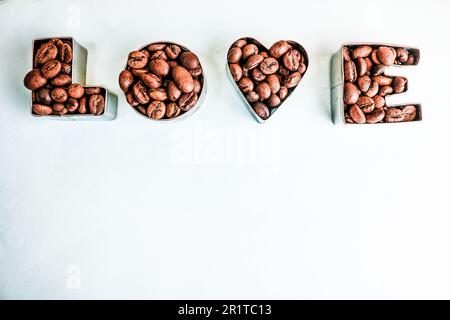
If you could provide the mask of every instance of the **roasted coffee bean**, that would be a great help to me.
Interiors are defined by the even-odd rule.
[[[280,89],[278,93],[278,97],[279,96],[281,100],[283,100],[287,98],[289,92],[287,88],[283,86],[281,87],[280,88]]]
[[[272,45],[272,46],[269,51],[270,56],[271,56],[277,59],[281,57],[293,47],[286,41],[285,40],[281,40]]]
[[[173,60],[177,58],[179,56],[181,52],[181,48],[179,46],[174,44],[169,44],[165,49],[166,54],[168,58]]]
[[[48,79],[56,77],[61,71],[62,67],[61,63],[59,61],[55,60],[51,60],[47,62],[46,62],[41,69],[41,73],[44,77]]]
[[[168,44],[162,43],[154,43],[156,44],[152,44],[147,47],[148,51],[160,51],[165,49],[167,45]]]
[[[245,46],[244,46],[242,50],[242,59],[246,60],[247,59],[251,56],[255,55],[259,53],[259,49],[258,48],[255,44],[249,44]]]
[[[259,100],[260,100],[259,94],[254,91],[249,91],[251,92],[248,92],[246,96],[245,96],[247,101],[251,103],[255,102]]]
[[[232,47],[228,53],[228,63],[229,63],[233,64],[238,63],[242,56],[242,52],[241,48],[237,47]]]
[[[243,69],[246,70],[250,70],[258,66],[264,59],[263,55],[257,54],[249,57],[246,62]]]
[[[71,62],[73,58],[73,54],[71,45],[67,43],[64,43],[63,45],[59,47],[59,60],[63,63],[69,63]]]
[[[373,97],[378,94],[379,90],[379,84],[373,81],[371,85],[365,94],[369,97]]]
[[[86,96],[84,96],[80,99],[78,111],[80,114],[85,114],[87,111],[87,100]]]
[[[56,88],[51,91],[51,96],[52,100],[56,102],[63,103],[67,101],[68,97],[67,91],[62,88]]]
[[[181,66],[182,66],[188,70],[195,70],[200,68],[201,71],[201,69],[200,62],[198,58],[194,53],[190,52],[184,52],[180,55],[179,59]]]
[[[365,46],[360,46],[353,50],[352,55],[352,59],[364,58],[369,56],[370,55],[372,51],[372,47],[364,45]]]
[[[378,76],[384,73],[385,66],[380,64],[374,64],[371,69],[371,72],[373,76]]]
[[[243,48],[246,44],[247,46],[247,41],[244,39],[240,39],[236,41],[233,44],[234,48],[235,47]]]
[[[134,82],[134,78],[132,73],[131,72],[127,70],[124,70],[120,73],[119,78],[119,83],[120,87],[124,93],[128,92],[129,89]]]
[[[48,115],[52,114],[53,111],[51,107],[45,105],[37,104],[33,104],[32,107],[33,112],[40,115]]]
[[[350,51],[348,47],[344,47],[342,50],[343,58],[345,62],[347,62],[351,60],[350,53]]]
[[[176,85],[173,81],[169,81],[167,87],[167,95],[170,101],[177,101],[180,97],[182,94],[182,92]]]
[[[397,57],[397,61],[400,63],[406,63],[408,59],[408,52],[403,48],[397,48],[396,51]]]
[[[354,122],[357,123],[361,124],[366,123],[366,118],[364,114],[361,110],[357,105],[352,105],[349,110],[349,115]]]
[[[379,75],[381,76],[376,76],[372,79],[380,86],[388,86],[392,84],[393,79],[389,77]]]
[[[270,97],[272,93],[271,90],[270,86],[265,82],[261,82],[259,83],[258,83],[255,90],[261,99],[262,100],[264,100]]]
[[[129,104],[133,107],[135,107],[139,105],[139,103],[134,97],[131,91],[129,91],[126,95],[126,99],[128,103]]]
[[[85,94],[88,95],[100,94],[101,93],[101,89],[98,87],[85,87],[84,90]]]
[[[305,73],[307,68],[305,62],[304,64],[303,62],[299,64],[299,68],[296,70],[302,74],[304,74]]]
[[[144,52],[140,51],[134,51],[129,54],[128,62],[128,66],[134,69],[139,69],[143,68],[147,65],[148,61],[148,58]]]
[[[270,57],[263,59],[259,66],[259,68],[264,74],[268,75],[273,74],[278,71],[279,66],[278,61],[274,58]],[[250,57],[249,60],[251,59]],[[297,68],[298,70],[298,65]]]
[[[401,77],[396,77],[393,79],[392,86],[392,87],[395,93],[401,93],[405,91],[407,81],[405,78]]]
[[[62,74],[71,75],[72,67],[70,63],[61,63],[61,72]]]
[[[82,97],[84,94],[84,87],[78,84],[71,84],[68,88],[67,93],[68,91],[68,95],[72,98],[78,99]]]
[[[58,54],[58,49],[56,45],[51,42],[47,42],[47,43],[42,44],[38,50],[37,50],[34,61],[35,61],[35,66],[38,64],[43,64],[47,62],[56,58]]]
[[[55,112],[60,113],[65,109],[65,104],[61,103],[54,103],[52,106],[53,111],[57,111]]]
[[[254,111],[258,116],[260,118],[264,120],[268,119],[269,115],[270,117],[270,112],[268,108],[264,103],[260,102],[256,102],[252,107]]]
[[[157,76],[163,77],[167,76],[170,70],[170,67],[166,60],[162,59],[152,59],[149,64],[149,68],[152,73]]]
[[[348,105],[352,105],[356,103],[360,95],[358,88],[353,84],[349,82],[346,82],[344,85],[344,102]]]
[[[271,94],[271,95],[266,101],[266,102],[268,106],[273,108],[278,107],[281,103],[281,99],[275,94]]]
[[[157,88],[159,89],[154,89],[150,90],[150,91],[149,95],[152,100],[163,101],[167,100],[167,95],[166,91],[162,88]]]
[[[415,62],[415,57],[413,55],[409,55],[408,58],[408,59],[405,63],[405,65],[413,65]]]
[[[146,74],[142,74],[139,76],[142,81],[145,85],[151,89],[155,89],[160,87],[162,84],[162,79],[157,76],[153,74],[149,73],[144,73]]]
[[[286,80],[284,81],[283,86],[284,86],[289,89],[290,88],[292,88],[298,85],[301,80],[301,75],[299,72],[295,72],[291,74],[290,74]]]
[[[194,77],[199,77],[203,72],[201,67],[200,67],[193,69],[189,70],[189,73]]]
[[[355,60],[356,69],[358,70],[358,75],[360,76],[364,76],[366,74],[367,70],[367,64],[364,58],[359,58]]]
[[[240,80],[242,77],[243,73],[242,69],[239,64],[230,64],[229,66],[231,74],[233,78],[236,82]]]
[[[133,85],[132,90],[133,95],[137,102],[138,102],[141,104],[146,104],[150,102],[150,98],[147,87],[144,85],[142,81],[138,81],[137,83]]]
[[[366,71],[365,75],[366,75],[370,76],[372,72],[373,63],[372,61],[369,57],[365,57],[367,58],[364,58],[364,60],[366,64]]]
[[[202,86],[201,82],[195,79],[194,80],[194,88],[193,92],[197,94],[199,94],[201,91],[202,90]]]
[[[69,113],[73,113],[78,109],[79,105],[78,101],[77,100],[73,98],[69,98],[66,103],[65,106]]]
[[[371,99],[373,99],[375,104],[375,108],[379,109],[384,107],[385,105],[385,100],[382,96],[376,95]]]
[[[363,76],[359,78],[358,79],[357,81],[358,87],[361,91],[365,93],[368,91],[372,84],[372,81],[370,77],[368,76]]]
[[[238,83],[238,85],[241,90],[244,94],[249,92],[254,90],[254,85],[250,78],[246,77],[243,77]]]
[[[361,96],[358,100],[355,105],[357,105],[363,113],[368,113],[372,112],[375,108],[375,103],[373,99],[369,97],[365,96]]]
[[[132,70],[128,70],[134,75],[138,77],[141,77],[142,75],[150,73],[150,71],[148,67],[144,67],[146,68],[134,69],[129,68]]]
[[[255,68],[251,70],[251,76],[254,80],[260,82],[258,81],[263,81],[265,80],[267,76],[258,68]]]
[[[51,85],[59,87],[61,86],[65,86],[69,85],[72,81],[72,78],[68,75],[64,74],[60,74],[54,78],[50,80]]]
[[[185,93],[180,97],[179,102],[179,106],[181,110],[186,112],[190,110],[190,109],[194,107],[198,100],[198,95],[193,92],[189,93]]]
[[[344,76],[345,80],[351,82],[355,82],[358,76],[356,66],[354,62],[350,60],[351,61],[346,61],[344,64]]]
[[[393,93],[393,88],[390,86],[384,86],[380,88],[379,93],[380,95],[384,97],[384,96],[389,95]]]
[[[178,116],[181,112],[181,110],[176,103],[172,102],[173,103],[169,103],[166,107],[166,115],[165,113],[166,118],[174,118]]]
[[[40,88],[46,85],[47,83],[47,79],[42,75],[40,70],[38,69],[34,69],[29,72],[26,75],[24,79],[24,86],[30,90],[35,90]]]
[[[165,115],[166,111],[166,107],[164,103],[165,102],[158,101],[154,101],[150,103],[146,111],[148,117],[157,120],[162,119]]]
[[[40,88],[36,93],[36,97],[37,101],[41,104],[47,105],[51,105],[52,103],[52,99],[50,95],[50,90],[47,88]]]
[[[385,122],[391,123],[396,122],[401,122],[412,121],[416,119],[417,114],[416,107],[412,105],[409,105],[402,108],[386,108],[385,111]]]
[[[268,76],[267,75],[266,81],[270,88],[272,93],[277,94],[280,89],[281,84],[278,76],[273,74]]]
[[[301,60],[301,55],[298,50],[293,49],[284,54],[283,59],[283,63],[286,68],[290,71],[297,71],[299,67]]]
[[[159,59],[168,60],[168,58],[165,52],[161,50],[160,50],[153,52],[150,57],[151,60],[155,59]]]
[[[102,95],[98,94],[93,94],[95,95],[91,95],[89,99],[89,111],[91,114],[100,115],[104,112],[105,107],[105,103],[104,98]]]
[[[191,75],[185,68],[180,66],[176,66],[176,67],[172,69],[172,76],[175,83],[180,90],[185,93],[189,93],[193,91],[194,85],[193,79]]]
[[[390,66],[394,64],[396,57],[396,53],[394,49],[389,47],[382,46],[377,49],[377,57],[381,64],[385,65],[386,66]]]
[[[371,123],[371,124],[380,122],[384,119],[385,115],[385,113],[383,109],[382,108],[380,109],[376,109],[370,113],[369,113],[365,115],[367,123]]]

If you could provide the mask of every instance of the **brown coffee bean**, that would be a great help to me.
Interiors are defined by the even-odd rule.
[[[182,66],[188,70],[196,70],[200,69],[201,70],[200,62],[197,56],[197,55],[192,52],[184,52],[180,55],[179,59],[181,66]]]
[[[141,104],[146,104],[150,102],[150,98],[147,87],[144,85],[142,81],[138,81],[137,83],[133,85],[132,90],[133,95],[137,102],[138,102]]]
[[[79,105],[79,104],[77,100],[73,98],[69,98],[66,103],[65,106],[65,108],[69,111],[67,112],[73,113],[78,109]]]
[[[367,70],[367,66],[366,62],[364,58],[359,58],[357,59],[356,60],[356,67],[358,71],[359,76],[364,76],[366,74]]]
[[[142,75],[150,73],[150,71],[148,67],[144,67],[146,68],[134,69],[132,69],[130,70],[132,74],[138,77],[141,77]]]
[[[165,49],[167,45],[168,44],[162,43],[156,43],[152,44],[149,44],[151,45],[147,46],[148,51],[152,52],[153,51],[161,51]]]
[[[264,120],[268,119],[269,115],[270,117],[270,112],[268,108],[264,103],[260,102],[256,102],[252,107],[254,111],[258,116],[260,118]]]
[[[378,83],[374,82],[373,81],[371,85],[365,94],[369,97],[373,97],[378,94],[379,90],[379,86]]]
[[[344,64],[344,76],[345,80],[351,82],[355,82],[357,78],[357,71],[356,66],[354,62],[350,60],[351,61],[346,61]]]
[[[135,107],[139,105],[139,104],[138,100],[137,102],[133,95],[131,91],[128,91],[126,95],[126,99],[129,105],[132,105],[130,106]]]
[[[269,85],[265,82],[262,82],[258,83],[255,90],[261,99],[262,100],[264,100],[270,97],[272,93],[271,94],[271,89]]]
[[[98,87],[85,87],[84,89],[85,95],[90,95],[99,94],[101,93],[101,89]]]
[[[151,73],[144,73],[146,74],[142,74],[139,76],[142,81],[145,85],[151,89],[155,89],[160,87],[162,84],[162,79],[157,76]]]
[[[56,58],[58,54],[58,50],[57,46],[53,43],[52,42],[48,42],[43,44],[42,44],[38,50],[37,51],[35,57],[35,66],[38,64],[43,64],[47,62]]]
[[[239,64],[230,64],[229,66],[231,74],[233,78],[236,82],[240,80],[242,77],[243,73],[242,69]],[[256,70],[255,68],[254,70]]]
[[[41,69],[41,73],[44,77],[48,79],[56,77],[61,71],[62,67],[61,63],[59,61],[55,60],[51,60],[47,62],[46,62]]]
[[[238,63],[242,56],[242,52],[241,48],[237,47],[232,47],[228,53],[227,60],[228,58],[228,63]]]
[[[50,80],[51,85],[56,86],[65,86],[69,85],[72,81],[72,78],[68,75],[64,74],[60,74],[54,78]]]
[[[379,75],[381,76],[376,76],[372,79],[380,86],[390,86],[392,83],[393,79],[389,77]]]
[[[194,107],[198,100],[198,95],[193,92],[189,93],[185,93],[180,97],[179,102],[179,106],[182,111],[186,112],[190,110],[190,109]]]
[[[396,77],[393,79],[392,86],[392,87],[395,93],[400,93],[404,92],[406,87],[407,81],[405,78],[401,77]]]
[[[299,67],[301,59],[301,55],[298,50],[293,49],[284,54],[283,59],[283,63],[286,68],[290,71],[297,71]]]
[[[389,95],[393,93],[393,88],[390,86],[384,86],[380,88],[379,93],[380,95],[384,97],[384,96]]]
[[[351,60],[350,53],[351,55],[349,48],[347,47],[343,47],[342,52],[343,58],[345,62],[349,61]]]
[[[166,107],[164,103],[165,102],[157,101],[152,101],[147,108],[146,113],[148,117],[157,120],[159,120],[163,118],[166,112]]]
[[[358,100],[355,105],[357,105],[363,113],[368,113],[372,112],[375,108],[375,103],[373,99],[369,97],[365,96],[361,96]]]
[[[266,102],[268,106],[273,108],[278,107],[281,103],[281,99],[275,94],[271,94],[271,95],[266,101]]]
[[[414,65],[415,63],[415,57],[413,55],[409,55],[408,58],[408,59],[405,63],[405,65]]]
[[[70,63],[61,63],[61,72],[62,74],[71,75],[72,67]]]
[[[246,62],[243,69],[246,70],[250,70],[258,66],[264,59],[263,55],[257,54],[249,57]]]
[[[36,93],[36,100],[41,104],[47,105],[51,105],[52,103],[52,99],[50,95],[50,90],[47,88],[40,88]]]
[[[372,60],[374,63],[379,65],[380,64],[382,63],[379,61],[377,53],[379,51],[376,49],[374,50],[373,50],[370,56]]]
[[[129,68],[138,69],[144,68],[147,64],[148,62],[148,58],[144,52],[140,51],[133,51],[129,54],[128,63]]]
[[[163,101],[167,100],[168,97],[166,92],[165,89],[161,88],[157,88],[159,89],[154,89],[150,90],[150,91],[149,95],[152,100]]]
[[[254,90],[254,85],[250,78],[246,77],[243,77],[238,83],[239,88],[240,88],[243,93],[247,93]]]
[[[273,74],[268,76],[267,77],[266,81],[270,88],[272,93],[276,94],[280,90],[281,84],[278,76]]]
[[[364,58],[366,65],[366,71],[365,75],[371,76],[369,75],[371,75],[371,71],[373,66],[373,63],[371,59],[367,57],[365,58]]]
[[[281,100],[283,100],[287,98],[289,92],[287,88],[283,86],[281,87],[280,88],[280,89],[278,93],[278,97],[279,96]]]
[[[403,48],[397,48],[396,51],[397,56],[397,60],[399,63],[403,63],[407,62],[408,58],[408,52]]]
[[[87,100],[86,96],[84,96],[80,99],[78,111],[80,114],[85,114],[87,111]]]
[[[51,107],[45,105],[37,104],[33,104],[32,107],[33,112],[40,115],[48,115],[52,114],[53,111]]]
[[[157,76],[163,77],[167,76],[170,70],[170,67],[166,60],[160,59],[154,59],[150,61],[149,66],[150,71]]]
[[[168,58],[165,52],[161,50],[160,50],[153,52],[150,57],[151,60],[155,59],[159,59],[168,60]]]
[[[344,85],[344,102],[348,105],[352,105],[356,103],[360,95],[360,93],[357,87],[353,84],[349,82],[346,82]]]
[[[84,87],[78,84],[71,84],[68,88],[67,90],[68,94],[71,98],[79,99],[80,98],[84,95]]]
[[[271,57],[270,57],[263,59],[259,66],[259,68],[264,74],[268,75],[273,74],[278,71],[279,65],[277,60]],[[250,57],[249,60],[251,59]]]
[[[56,88],[51,91],[51,96],[52,100],[56,102],[63,103],[67,101],[68,97],[68,95],[66,91],[62,88]]]
[[[240,39],[236,41],[233,44],[233,46],[237,47],[242,48],[246,45],[247,45],[247,41],[244,39]]]
[[[177,101],[180,97],[182,94],[182,92],[176,85],[173,81],[169,81],[167,87],[167,95],[170,101]]]
[[[371,69],[371,72],[373,76],[379,76],[383,74],[385,69],[385,66],[380,64],[374,64]]]
[[[169,59],[177,59],[181,52],[181,48],[178,46],[174,44],[169,44],[165,49],[166,54]]]
[[[254,91],[249,91],[251,92],[248,92],[246,96],[246,100],[250,102],[251,103],[255,102],[259,100],[260,100],[260,98],[258,94]]]
[[[281,57],[291,49],[293,47],[286,41],[284,39],[273,44],[269,51],[270,56],[271,56],[277,59]]]
[[[354,122],[360,124],[366,123],[366,118],[364,114],[361,110],[357,105],[352,105],[349,109],[349,115]]]
[[[174,118],[178,116],[181,112],[181,110],[176,103],[172,102],[173,103],[169,103],[166,107],[166,112],[165,114],[166,118]]]
[[[197,68],[189,70],[189,73],[194,77],[199,77],[202,73],[202,68],[200,67]]]
[[[380,122],[384,119],[385,115],[385,113],[383,109],[382,108],[380,109],[376,109],[370,113],[366,114],[366,119],[367,123],[371,123],[371,124]]]
[[[303,75],[306,71],[307,68],[305,63],[301,63],[300,62],[299,67],[297,71],[299,72]]]
[[[38,69],[34,69],[29,72],[26,75],[24,79],[24,84],[27,89],[31,90],[35,90],[44,86],[48,83],[46,78],[42,76],[41,71]]]
[[[385,122],[389,123],[398,122],[404,122],[411,121],[415,120],[415,119],[417,115],[415,106],[410,105],[402,108],[386,108],[385,111]]]
[[[364,58],[369,56],[370,55],[372,51],[372,47],[365,45],[361,46],[360,46],[353,50],[352,55],[352,59]]]
[[[185,93],[189,93],[193,91],[194,87],[194,84],[193,79],[191,75],[184,67],[178,66],[172,69],[172,77],[175,83],[179,89]]]
[[[377,49],[377,57],[378,59],[381,63],[382,64],[386,66],[390,66],[394,64],[396,58],[396,54],[395,50],[392,49],[394,48],[382,46]]]
[[[61,103],[54,103],[52,106],[53,111],[56,111],[58,113],[62,112],[65,108],[65,104]]]
[[[246,60],[247,59],[251,56],[255,55],[259,53],[259,49],[258,48],[255,44],[249,44],[245,46],[244,46],[242,50],[242,59]]]
[[[263,81],[265,80],[267,76],[259,69],[257,68],[255,68],[251,70],[251,74],[252,78],[256,81]]]
[[[119,85],[121,89],[124,93],[127,93],[129,89],[134,82],[134,78],[132,73],[131,72],[127,70],[124,70],[120,73],[119,78]]]
[[[59,60],[64,63],[69,63],[72,61],[73,55],[71,44],[65,43],[63,45],[59,47]]]
[[[93,94],[95,95],[91,95],[89,99],[89,111],[91,114],[100,115],[104,112],[105,106],[105,102],[103,96],[99,94]]]
[[[365,93],[368,91],[372,84],[371,78],[368,76],[363,76],[359,78],[358,79],[357,81],[358,87],[361,91]]]
[[[380,109],[384,107],[385,105],[385,100],[382,96],[376,95],[371,99],[373,99],[375,104],[375,108]]]

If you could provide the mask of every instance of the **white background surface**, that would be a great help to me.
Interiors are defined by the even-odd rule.
[[[157,1],[10,1],[0,4],[0,147],[0,298],[329,298],[450,298],[449,138],[450,134],[449,75],[450,1],[274,1]],[[329,60],[342,43],[350,41],[387,42],[421,47],[422,59],[410,76],[411,100],[423,103],[424,122],[395,125],[337,127],[331,122],[329,103]],[[104,85],[119,95],[119,116],[114,122],[92,123],[52,122],[29,116],[29,94],[21,82],[31,63],[31,44],[33,37],[71,35],[89,50],[88,84]],[[208,96],[198,112],[186,121],[172,125],[154,123],[138,116],[126,103],[116,81],[129,52],[149,42],[163,39],[182,43],[200,56],[208,82]],[[263,126],[254,122],[225,75],[226,50],[233,41],[249,34],[268,46],[279,39],[294,39],[303,45],[310,55],[310,68],[300,86],[278,113]]]

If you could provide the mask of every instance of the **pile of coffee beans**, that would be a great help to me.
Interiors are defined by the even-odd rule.
[[[392,77],[384,75],[385,67],[396,65],[412,65],[417,64],[417,57],[406,48],[396,47],[365,45],[347,46],[343,48],[344,70],[344,76],[345,80],[344,89],[345,117],[346,123],[356,123],[403,122],[416,120],[418,113],[418,106],[412,105],[400,107],[387,107],[385,100],[386,95],[402,93],[407,90],[407,79],[402,77]]]
[[[126,69],[121,72],[119,78],[119,84],[126,96],[127,102],[140,113],[154,120],[169,119],[177,117],[191,110],[197,103],[203,88],[204,80],[202,68],[198,57],[187,49],[172,43],[153,43],[140,50],[130,52]]]
[[[46,40],[36,41],[33,62],[34,69],[27,73],[24,79],[24,83],[25,87],[32,91],[32,110],[34,114],[41,115],[91,114],[94,115],[99,115],[103,114],[105,107],[105,90],[97,87],[84,87],[79,84],[72,83],[72,75],[73,47],[71,39],[52,39]]]
[[[308,63],[306,55],[299,44],[293,41],[278,41],[268,50],[257,41],[251,38],[243,38],[236,41],[229,50],[227,58],[230,72],[234,80],[257,115],[264,120],[268,119],[275,109],[279,107],[282,103],[292,92],[301,80],[308,67]]]

